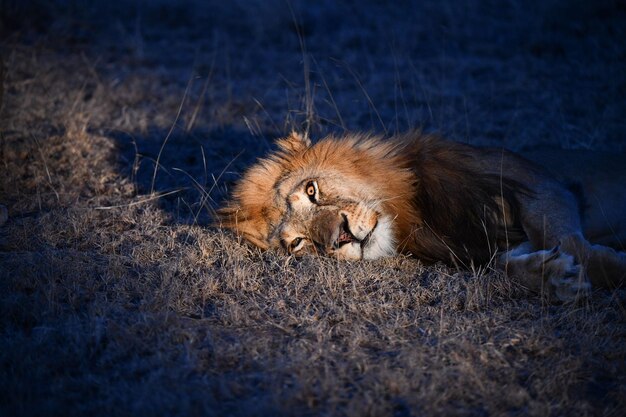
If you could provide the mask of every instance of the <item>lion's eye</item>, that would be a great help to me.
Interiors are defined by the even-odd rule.
[[[304,238],[298,237],[297,237],[290,243],[289,248],[290,253],[293,253],[299,250],[303,247],[305,242]]]
[[[305,191],[308,197],[311,202],[316,203],[317,201],[318,190],[317,183],[314,181],[310,181],[306,183]]]

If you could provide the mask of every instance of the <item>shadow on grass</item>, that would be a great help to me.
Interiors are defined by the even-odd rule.
[[[276,136],[263,133],[257,136],[230,128],[223,129],[182,131],[174,128],[172,132],[164,130],[155,130],[143,135],[139,135],[120,132],[108,132],[107,135],[115,140],[119,150],[122,174],[129,177],[136,186],[139,194],[159,196],[159,206],[177,223],[206,225],[211,223],[214,212],[228,195],[234,183],[245,169],[259,157],[266,154]]]

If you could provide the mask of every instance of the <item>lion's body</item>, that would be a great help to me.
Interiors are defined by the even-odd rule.
[[[578,150],[538,150],[522,153],[524,157],[543,167],[552,176],[567,187],[571,188],[577,197],[581,212],[582,223],[584,234],[591,242],[609,246],[619,250],[625,250],[626,246],[626,155],[604,152],[594,152]]]
[[[262,248],[282,248],[293,254],[311,252],[347,259],[374,259],[399,253],[409,253],[427,263],[441,261],[462,266],[494,262],[533,289],[540,290],[547,281],[561,299],[575,299],[578,293],[587,289],[586,270],[596,282],[623,280],[626,269],[626,256],[607,247],[592,246],[583,236],[583,224],[589,226],[588,234],[601,238],[603,244],[619,248],[621,235],[624,231],[624,185],[612,190],[613,202],[597,201],[587,207],[580,206],[578,192],[573,192],[542,168],[508,151],[477,148],[414,132],[391,140],[367,136],[329,137],[313,145],[296,133],[278,142],[279,150],[255,165],[246,173],[235,189],[232,201],[220,212],[223,225],[235,230],[249,241]],[[604,199],[600,184],[573,177],[574,191],[588,191],[586,199]]]

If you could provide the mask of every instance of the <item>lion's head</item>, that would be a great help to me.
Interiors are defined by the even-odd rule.
[[[404,222],[416,224],[416,220],[410,218],[414,177],[404,165],[401,146],[397,143],[382,141],[378,138],[363,136],[352,136],[338,140],[330,136],[313,145],[299,134],[293,133],[277,142],[278,150],[265,159],[261,159],[246,172],[235,188],[231,200],[226,207],[220,210],[220,219],[224,227],[233,229],[251,243],[263,249],[274,248],[296,255],[311,253],[321,254],[343,259],[374,259],[395,254],[403,236],[398,236]]]

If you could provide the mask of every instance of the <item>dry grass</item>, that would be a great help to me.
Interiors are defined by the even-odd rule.
[[[282,2],[212,4],[143,2],[86,5],[80,2],[0,1],[0,46],[6,75],[0,113],[0,204],[8,208],[9,220],[0,227],[0,415],[574,415],[620,415],[626,406],[625,291],[597,291],[585,306],[548,305],[490,270],[473,273],[436,266],[427,268],[409,257],[357,263],[310,258],[299,260],[253,250],[229,234],[206,226],[212,212],[243,167],[270,147],[271,138],[291,128],[310,128],[314,136],[344,128],[393,132],[419,123],[460,140],[518,148],[544,145],[624,150],[624,75],[626,10],[615,1],[566,8],[560,2],[477,4],[427,1],[401,7],[323,2],[314,7],[293,2],[297,25]],[[156,195],[149,194],[157,158]],[[310,73],[303,75],[303,49]]]

